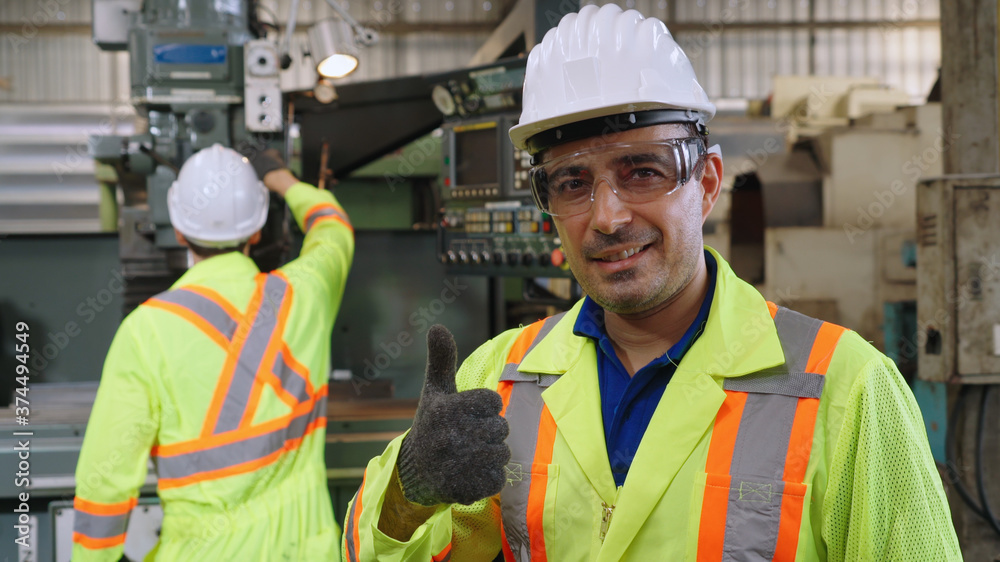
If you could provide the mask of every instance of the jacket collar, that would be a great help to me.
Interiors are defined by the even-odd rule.
[[[714,249],[707,248],[717,260],[718,270],[714,299],[704,331],[682,359],[686,371],[692,370],[714,376],[729,377],[740,376],[782,364],[784,357],[775,327],[765,300],[756,289],[737,277],[730,267]],[[573,334],[573,329],[583,304],[582,298],[567,313],[548,335],[527,354],[520,365],[519,371],[532,373],[563,374],[580,359],[584,348],[594,344],[591,339]]]
[[[203,284],[208,281],[223,278],[251,279],[260,272],[253,260],[239,252],[230,252],[225,254],[217,255],[199,262],[190,268],[172,285],[171,290],[182,286]]]

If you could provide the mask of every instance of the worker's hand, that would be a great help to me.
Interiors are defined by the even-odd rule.
[[[500,492],[505,482],[505,466],[510,457],[510,450],[504,441],[508,433],[507,421],[500,415],[502,400],[498,393],[487,388],[456,392],[455,376],[457,351],[453,337],[445,327],[435,324],[427,333],[428,355],[426,378],[412,428],[402,444],[397,463],[399,478],[405,498],[412,503],[428,506],[444,503],[458,503],[467,505]]]
[[[272,171],[285,169],[287,167],[280,154],[277,150],[262,145],[258,145],[252,142],[241,142],[237,148],[238,152],[248,159],[260,180],[266,183],[265,176]]]

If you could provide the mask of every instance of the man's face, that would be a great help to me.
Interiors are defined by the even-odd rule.
[[[699,266],[703,249],[702,226],[716,199],[718,192],[718,179],[721,175],[721,160],[712,155],[703,167],[708,192],[702,184],[702,174],[697,175],[675,191],[646,203],[623,203],[612,190],[608,180],[598,179],[594,187],[593,204],[588,211],[574,216],[553,218],[569,265],[585,292],[605,310],[618,314],[635,314],[647,311],[668,302],[691,281]],[[584,149],[617,143],[661,140],[690,137],[690,133],[685,126],[667,124],[627,131],[601,138],[589,138],[552,148],[544,156],[543,162]],[[614,177],[610,172],[603,177]]]

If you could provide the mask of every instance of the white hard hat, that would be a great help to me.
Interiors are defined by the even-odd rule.
[[[563,17],[557,27],[549,30],[541,43],[534,47],[528,57],[522,100],[522,113],[518,124],[510,129],[509,134],[514,146],[534,154],[561,142],[631,128],[669,122],[693,122],[703,127],[715,115],[716,109],[698,82],[690,61],[662,22],[655,18],[645,18],[635,10],[624,11],[615,4],[606,4],[600,8],[590,5]],[[623,116],[615,123],[608,122],[608,116]],[[576,125],[597,118],[582,129]]]
[[[177,178],[168,191],[167,198],[170,221],[176,230],[193,243],[207,247],[228,247],[237,245],[246,240],[263,227],[267,217],[268,207],[268,193],[249,162],[236,151],[217,144],[196,153],[185,162]]]

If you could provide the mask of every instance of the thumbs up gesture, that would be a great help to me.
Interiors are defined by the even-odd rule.
[[[489,388],[456,392],[455,376],[457,351],[453,337],[445,327],[435,324],[427,333],[428,355],[426,378],[412,428],[402,444],[397,461],[399,478],[405,498],[412,503],[428,506],[444,503],[458,503],[467,505],[500,492],[505,482],[504,467],[510,458],[510,451],[504,441],[508,433],[507,421],[500,415],[502,400],[499,394]]]

